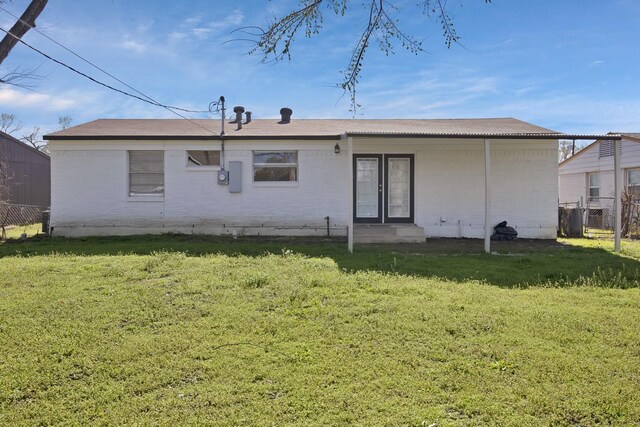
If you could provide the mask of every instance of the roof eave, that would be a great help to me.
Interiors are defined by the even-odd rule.
[[[558,140],[562,139],[577,140],[599,140],[603,139],[616,140],[622,140],[622,135],[588,135],[553,133],[489,133],[485,134],[479,133],[470,134],[452,133],[405,133],[357,132],[348,132],[341,134],[313,135],[208,135],[57,135],[53,134],[43,136],[45,140],[53,141],[66,140],[215,140],[293,140],[335,140],[340,139],[345,135],[351,137],[390,138],[437,138],[486,139],[541,139]]]

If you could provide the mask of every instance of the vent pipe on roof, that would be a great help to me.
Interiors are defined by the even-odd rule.
[[[235,119],[230,123],[237,123],[242,121],[242,114],[245,110],[244,107],[240,106],[237,106],[233,108],[233,110],[236,115]]]
[[[285,108],[281,108],[280,112],[281,116],[281,120],[278,124],[285,124],[290,123],[291,118],[292,114],[292,110],[290,108],[284,107]]]
[[[242,115],[245,110],[244,107],[240,106],[236,106],[233,110],[236,115],[236,117],[233,123],[237,123],[237,130],[241,130],[242,128]]]
[[[246,117],[245,124],[247,124],[251,122],[251,117],[252,113],[249,111],[248,110],[245,114]]]

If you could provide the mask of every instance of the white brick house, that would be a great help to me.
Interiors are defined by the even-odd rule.
[[[559,176],[559,197],[560,203],[574,203],[582,200],[583,207],[588,198],[614,198],[614,174],[613,141],[600,138],[560,164],[558,172]],[[623,188],[640,193],[640,133],[615,133],[622,136],[621,146],[620,166],[622,170]]]
[[[224,138],[220,136],[220,121],[212,120],[120,120],[98,120],[47,135],[52,162],[52,191],[51,224],[54,235],[77,236],[175,232],[259,235],[326,235],[328,216],[331,235],[348,235],[353,229],[363,242],[368,240],[357,231],[383,223],[423,242],[426,237],[487,237],[485,223],[493,225],[505,219],[524,238],[552,239],[556,237],[558,189],[557,172],[557,140],[561,134],[511,118],[503,119],[402,120],[290,120],[253,120],[239,128],[229,124]],[[229,180],[219,185],[218,175],[228,170]]]

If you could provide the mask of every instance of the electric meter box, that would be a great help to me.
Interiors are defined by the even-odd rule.
[[[229,172],[225,170],[221,170],[217,172],[217,183],[220,185],[228,185],[229,183]]]

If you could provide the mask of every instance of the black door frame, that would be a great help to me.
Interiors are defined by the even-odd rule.
[[[414,154],[353,154],[353,175],[352,179],[353,183],[353,219],[354,223],[413,223],[415,208],[414,204],[415,198],[415,158]],[[389,218],[387,210],[388,198],[388,162],[389,158],[410,158],[410,216],[406,218]],[[357,158],[374,158],[378,159],[378,213],[377,217],[367,218],[357,218]]]
[[[385,154],[384,159],[384,223],[414,223],[414,154]],[[388,200],[389,178],[389,158],[407,158],[410,160],[409,165],[410,165],[409,188],[410,199],[409,200],[410,216],[405,218],[396,218],[398,217],[390,218],[388,215]]]
[[[353,219],[354,223],[382,223],[383,219],[382,214],[382,208],[383,200],[382,189],[383,181],[382,177],[383,169],[383,154],[354,154],[352,159],[354,167],[353,168],[353,175],[352,179],[353,183]],[[357,218],[357,158],[378,158],[378,210],[377,217],[363,218]]]

